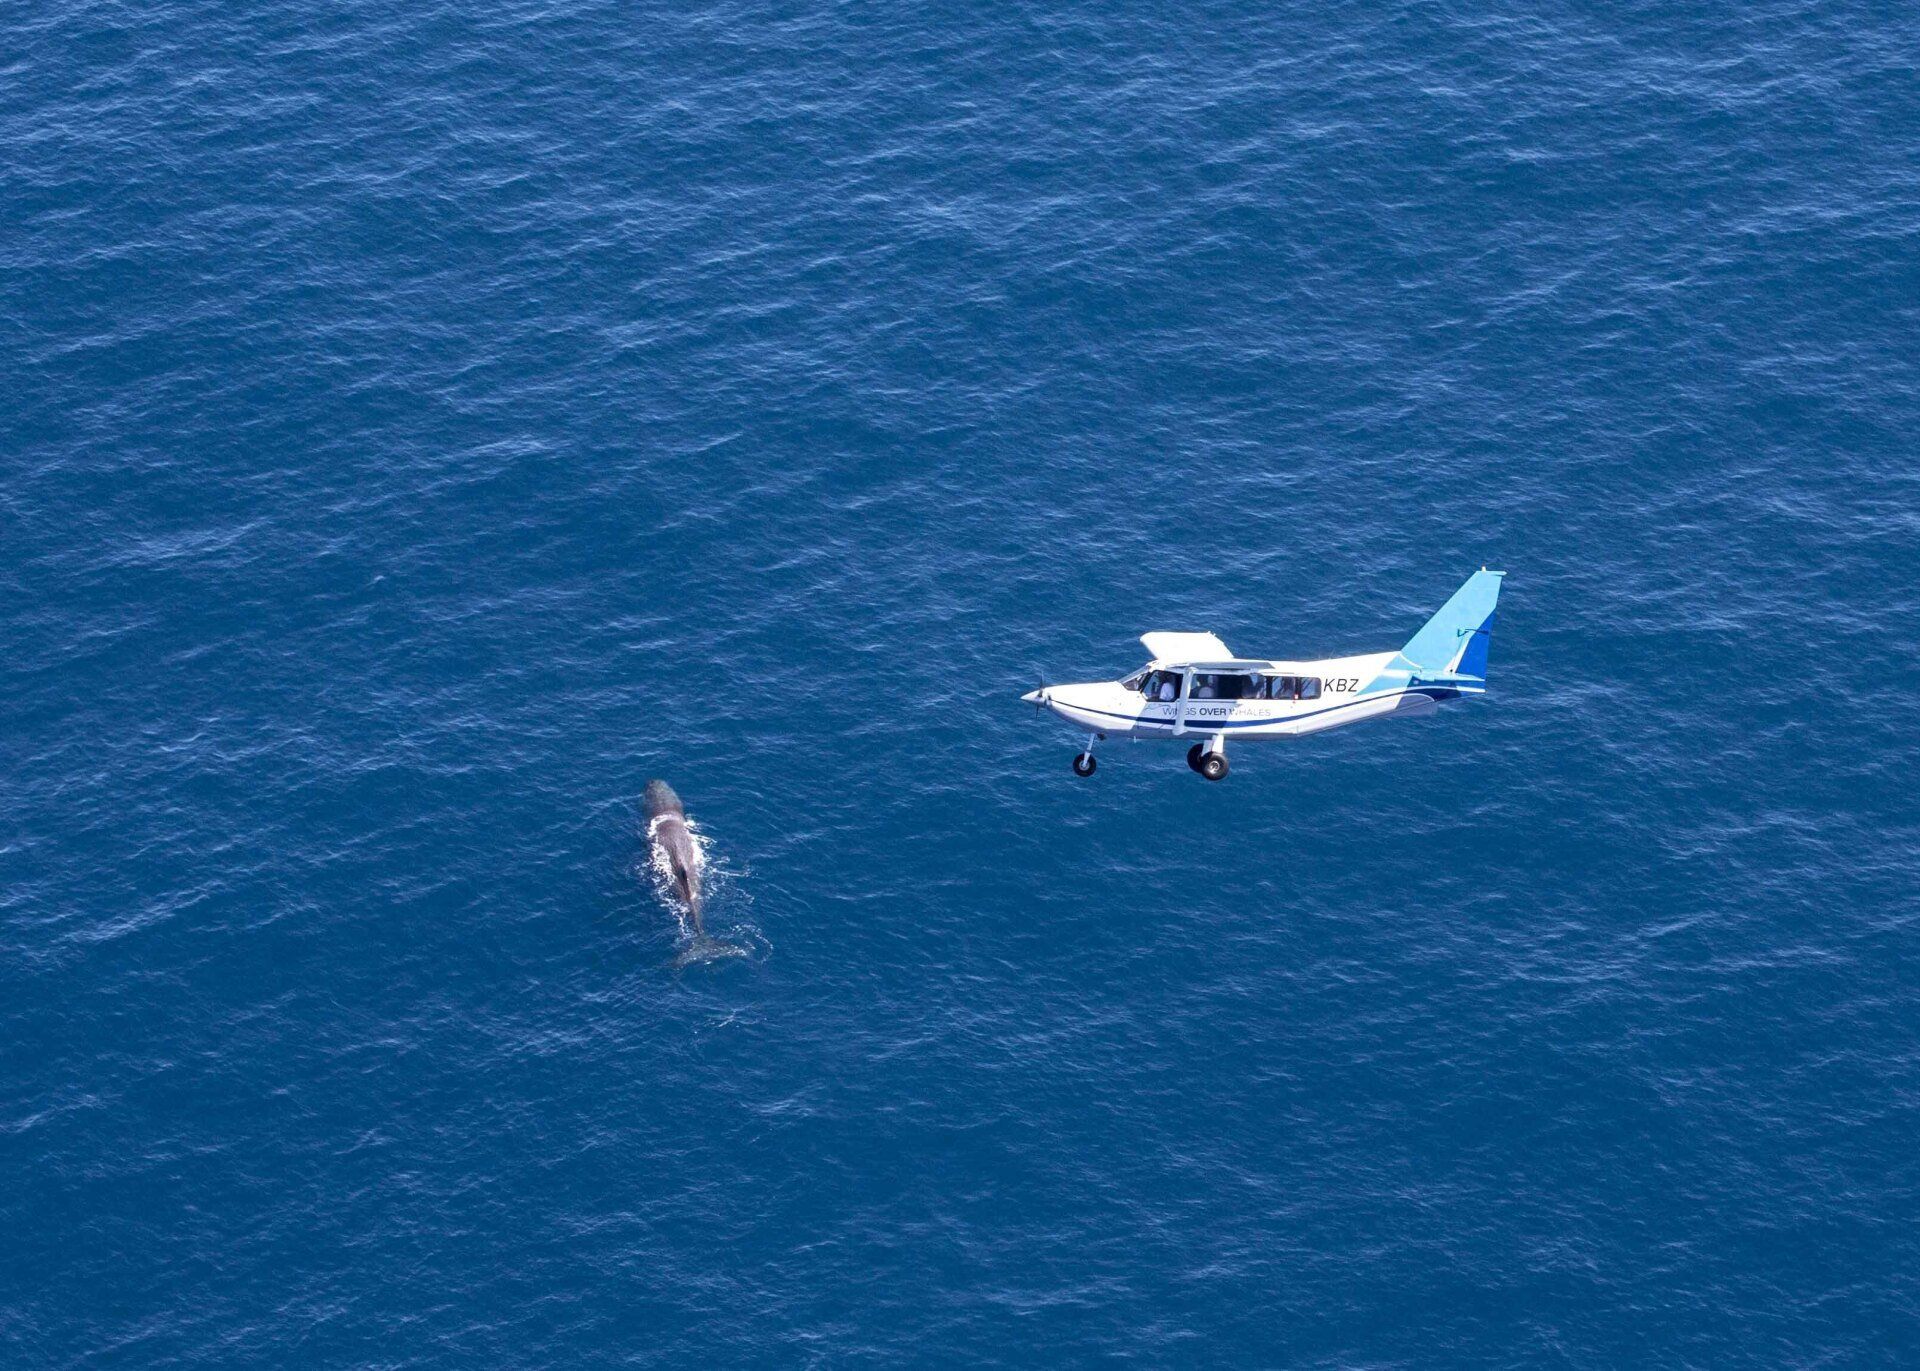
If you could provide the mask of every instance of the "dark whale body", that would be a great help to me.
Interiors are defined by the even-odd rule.
[[[678,959],[679,963],[745,954],[744,948],[709,937],[704,928],[701,854],[689,830],[682,802],[669,785],[657,779],[647,783],[644,799],[649,838],[657,865],[663,867],[693,930],[693,939]]]

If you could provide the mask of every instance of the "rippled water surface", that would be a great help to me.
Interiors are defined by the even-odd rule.
[[[1890,4],[618,5],[57,2],[6,9],[0,67],[0,1361],[21,1367],[1174,1366],[1909,1366],[1920,1353],[1920,807],[1914,797],[1920,567],[1920,19]],[[1420,719],[1235,750],[1232,777],[1209,786],[1169,746],[1106,744],[1094,779],[1068,773],[1076,736],[1017,701],[1037,681],[1114,677],[1140,664],[1139,631],[1208,628],[1243,652],[1307,657],[1392,648],[1480,564],[1508,569],[1488,696]],[[753,956],[674,969],[683,931],[650,880],[639,792],[657,774],[681,792],[716,865],[710,927]]]

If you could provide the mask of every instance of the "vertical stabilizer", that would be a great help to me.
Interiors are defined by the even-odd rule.
[[[1463,677],[1482,683],[1487,676],[1489,643],[1503,573],[1482,569],[1469,578],[1401,650],[1397,665],[1425,679]]]

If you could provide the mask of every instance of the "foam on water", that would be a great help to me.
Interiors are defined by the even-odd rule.
[[[675,965],[682,966],[700,962],[768,953],[771,949],[761,931],[746,916],[752,905],[752,891],[741,882],[748,873],[745,865],[715,859],[716,843],[691,816],[683,818],[695,848],[702,891],[702,914],[707,936],[704,942],[698,939],[690,910],[680,898],[672,864],[662,846],[652,840],[664,816],[649,821],[645,827],[646,855],[635,874],[644,874],[660,904],[674,914],[682,946]]]

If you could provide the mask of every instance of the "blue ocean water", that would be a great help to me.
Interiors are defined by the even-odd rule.
[[[1798,3],[963,6],[59,0],[7,8],[0,73],[0,1175],[0,1362],[18,1367],[1167,1366],[1755,1367],[1911,1365],[1920,1352],[1920,807],[1914,802],[1920,607],[1920,20],[1908,6]],[[1435,715],[1240,750],[1223,785],[1193,777],[1175,746],[1107,744],[1094,779],[1069,774],[1076,736],[1016,700],[1039,679],[1112,678],[1139,665],[1143,629],[1212,629],[1240,651],[1308,656],[1392,648],[1480,564],[1508,570],[1487,697]],[[753,957],[675,970],[680,931],[647,882],[638,796],[657,774],[686,798],[720,873],[710,923]]]

